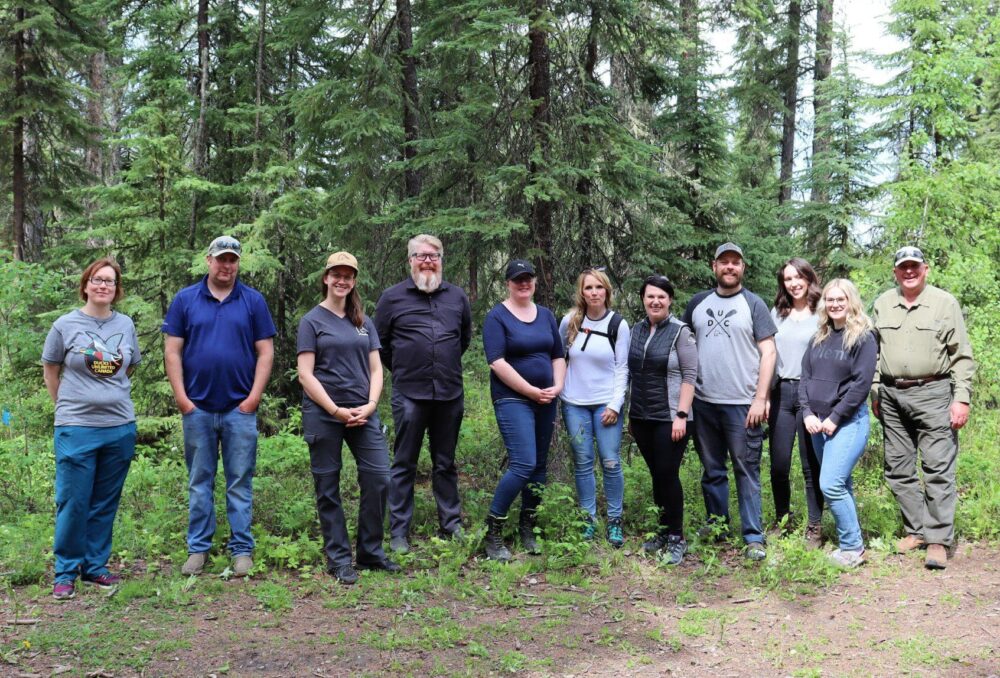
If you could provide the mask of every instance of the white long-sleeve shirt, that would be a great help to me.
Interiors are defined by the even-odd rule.
[[[608,337],[585,334],[583,330],[588,329],[607,333],[612,314],[610,310],[602,319],[594,321],[584,316],[581,328],[568,353],[566,379],[560,398],[569,404],[584,406],[603,405],[618,413],[622,410],[628,383],[628,354],[630,339],[630,329],[624,318],[619,325],[616,344],[612,347]],[[560,330],[565,345],[571,314],[567,314],[561,321]]]

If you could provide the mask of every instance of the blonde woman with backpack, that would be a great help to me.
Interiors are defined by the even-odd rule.
[[[565,387],[560,395],[564,422],[573,452],[576,485],[580,504],[585,520],[584,537],[589,540],[595,536],[597,515],[594,465],[596,458],[600,458],[607,508],[607,539],[615,549],[624,545],[622,521],[624,482],[620,456],[623,420],[622,411],[628,380],[629,325],[612,308],[612,291],[610,281],[602,269],[589,268],[580,273],[576,284],[575,305],[562,320],[560,326],[567,362]]]

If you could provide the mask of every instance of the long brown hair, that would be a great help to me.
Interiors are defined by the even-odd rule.
[[[584,280],[589,275],[597,279],[606,290],[605,306],[609,311],[612,307],[612,292],[610,280],[604,272],[589,268],[579,274],[576,285],[575,304],[569,311],[571,315],[567,330],[567,348],[572,345],[578,333],[586,314],[587,304],[584,294]]]
[[[786,267],[790,266],[796,270],[808,283],[806,300],[811,313],[816,313],[817,305],[822,295],[818,276],[812,266],[805,259],[794,256],[781,265],[777,272],[777,280],[778,284],[774,307],[779,318],[786,318],[794,307],[794,301],[785,287],[784,280],[784,271]]]
[[[355,284],[351,291],[345,300],[345,308],[346,316],[352,324],[359,328],[363,327],[364,319],[363,303],[357,288],[357,271],[355,271]],[[320,288],[322,292],[322,299],[326,299],[328,292],[328,286],[324,280],[330,269],[326,269],[320,277]]]

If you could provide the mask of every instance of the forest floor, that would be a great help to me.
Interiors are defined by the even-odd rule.
[[[541,567],[541,560],[523,556],[505,567],[471,558],[452,568],[449,553],[420,545],[440,566],[412,568],[403,576],[364,573],[358,585],[345,588],[327,576],[265,571],[245,580],[226,580],[224,576],[180,577],[167,562],[161,568],[139,563],[115,595],[80,586],[74,600],[58,603],[44,586],[8,587],[0,599],[0,676],[225,676],[466,675],[517,674],[547,676],[740,676],[751,675],[818,676],[865,675],[1000,676],[1000,550],[993,546],[963,543],[945,571],[925,571],[920,554],[897,555],[871,548],[869,562],[858,570],[819,578],[810,576],[808,559],[793,562],[797,549],[773,549],[766,565],[748,565],[733,545],[704,549],[673,570],[630,551],[608,552],[584,564],[561,570]]]

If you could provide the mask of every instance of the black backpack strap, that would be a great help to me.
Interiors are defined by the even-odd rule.
[[[612,312],[612,316],[609,322],[608,331],[608,337],[612,347],[614,352],[617,342],[619,328],[624,318],[616,312]]]

